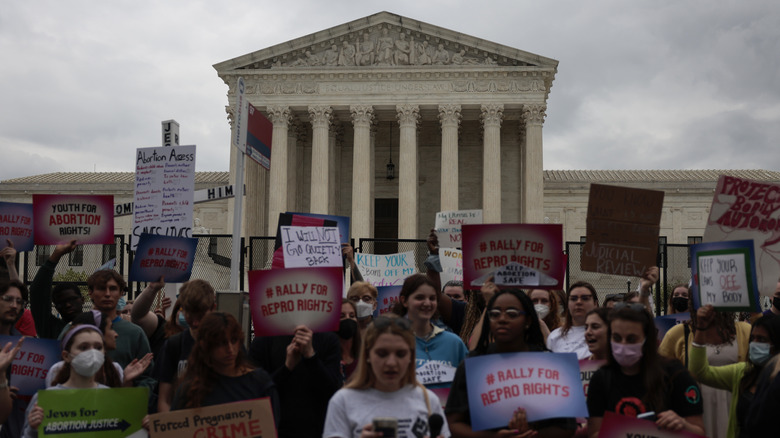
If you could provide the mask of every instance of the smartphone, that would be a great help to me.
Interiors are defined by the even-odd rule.
[[[373,421],[374,432],[382,432],[382,438],[396,438],[397,436],[398,422],[396,418],[390,417],[384,417],[380,418],[374,418]]]
[[[638,414],[636,418],[641,419],[652,421],[656,421],[657,419],[656,415],[654,411],[651,411],[640,414]]]

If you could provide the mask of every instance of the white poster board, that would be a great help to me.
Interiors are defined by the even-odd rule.
[[[440,248],[458,248],[462,246],[461,227],[464,224],[483,224],[483,213],[481,209],[473,210],[443,211],[437,213],[436,217],[435,226],[439,241]]]
[[[280,226],[285,268],[304,267],[341,267],[343,262],[338,227],[313,227],[291,226]]]
[[[359,253],[355,253],[355,261],[365,281],[369,282],[375,286],[388,286],[401,285],[406,277],[410,276],[416,272],[416,263],[414,251],[409,251],[402,253],[379,255]]]

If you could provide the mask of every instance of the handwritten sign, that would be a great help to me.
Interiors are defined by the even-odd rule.
[[[585,397],[587,397],[589,385],[593,375],[600,368],[608,362],[605,360],[594,360],[585,359],[579,360],[580,378],[582,384],[583,390]]]
[[[342,296],[343,278],[341,268],[327,267],[325,268],[297,268],[251,271],[249,273],[250,304],[256,336],[291,335],[297,325],[306,324],[313,332],[338,331]]]
[[[59,341],[50,339],[40,339],[27,337],[12,363],[10,384],[19,388],[19,395],[32,395],[41,389],[46,389],[45,380],[52,365],[62,360]],[[0,349],[10,342],[13,347],[21,336],[15,336],[1,335],[0,340]]]
[[[377,298],[377,308],[373,314],[374,318],[392,312],[393,307],[400,301],[400,293],[402,286],[398,285],[396,286],[377,286],[378,295]]]
[[[511,275],[507,266],[511,263],[515,263],[543,274],[550,279],[534,287],[550,289],[562,288],[565,265],[562,247],[562,224],[487,224],[485,225],[463,225],[463,251],[464,263],[463,267],[464,283],[468,287],[478,287],[500,270]],[[518,287],[508,284],[500,287]]]
[[[98,437],[103,438],[126,437],[141,429],[143,417],[146,415],[148,399],[148,388],[139,387],[135,388],[77,389],[42,390],[38,394],[38,405],[44,409],[44,419],[37,431],[45,437]]]
[[[284,264],[286,268],[301,267],[342,267],[341,246],[339,240],[338,229],[334,227],[315,227],[281,226],[282,245],[284,253]]]
[[[67,243],[75,239],[81,244],[114,244],[113,195],[53,195],[33,194],[34,236],[35,245],[53,245]]]
[[[336,220],[325,219],[321,217],[313,217],[309,215],[298,214],[280,213],[277,228],[277,232],[274,244],[274,250],[271,269],[278,269],[285,268],[285,254],[283,246],[283,238],[281,228],[284,226],[309,227],[333,227],[337,226]]]
[[[136,249],[141,234],[146,233],[165,236],[192,237],[192,218],[194,195],[196,146],[176,146],[174,147],[154,147],[137,149],[136,158],[136,173],[132,233],[131,240],[132,250]]]
[[[743,311],[756,312],[760,311],[752,240],[741,241],[702,243],[691,247],[693,286],[694,308],[710,304],[720,311]]]
[[[441,248],[456,248],[461,247],[462,239],[461,227],[465,224],[483,224],[483,213],[480,208],[475,210],[444,211],[436,213],[435,227]]]
[[[759,294],[772,297],[780,275],[780,185],[722,175],[718,181],[703,238],[703,242],[753,240]]]
[[[326,226],[336,226],[338,229],[340,243],[350,243],[350,217],[346,216],[327,215],[323,214],[287,212],[285,215],[290,215],[321,219],[327,222]]]
[[[25,251],[32,251],[34,247],[33,234],[33,205],[31,204],[4,202],[0,202],[0,246],[6,246],[6,240],[10,240],[13,244],[15,249],[20,252]]]
[[[595,184],[591,184],[588,205],[586,242],[584,246],[581,261],[581,270],[615,275],[641,277],[647,268],[656,265],[658,239],[663,202],[664,192],[642,189]]]
[[[524,407],[529,422],[555,417],[587,417],[588,413],[580,376],[578,361],[575,353],[507,353],[484,355],[465,359],[466,376],[472,428],[476,431],[500,427],[505,427],[518,407]]]
[[[157,281],[160,277],[164,277],[166,282],[177,283],[188,281],[191,275],[198,240],[194,238],[167,236],[160,236],[144,233],[140,237],[129,275],[130,281],[139,281],[146,282]]]
[[[461,250],[453,249],[441,248],[439,252],[440,262],[442,269],[440,276],[442,285],[446,284],[449,281],[463,281],[463,254]]]
[[[254,437],[276,437],[276,432],[271,404],[268,398],[262,398],[246,401],[236,402],[192,409],[179,410],[151,415],[149,421],[149,433],[151,438],[209,437],[231,438]]]
[[[369,282],[375,286],[386,286],[401,285],[406,278],[416,272],[416,263],[414,251],[410,251],[402,253],[379,255],[360,253],[355,253],[355,261],[365,281]]]
[[[704,438],[699,435],[689,432],[683,430],[675,431],[664,429],[660,429],[653,421],[641,419],[634,417],[624,416],[610,411],[606,411],[603,416],[601,426],[599,430],[599,437],[636,437],[669,438]]]

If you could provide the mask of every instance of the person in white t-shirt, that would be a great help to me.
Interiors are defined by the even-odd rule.
[[[570,285],[567,295],[567,311],[564,324],[550,333],[547,339],[547,348],[555,353],[575,352],[580,360],[588,358],[591,354],[585,339],[585,326],[587,314],[593,309],[599,307],[597,294],[595,288],[589,283],[580,281]]]
[[[438,397],[424,387],[416,380],[415,365],[415,339],[409,320],[393,316],[379,316],[367,329],[357,368],[351,381],[334,395],[329,402],[323,434],[323,438],[378,438],[383,436],[383,432],[374,430],[373,419],[391,417],[397,420],[397,438],[419,438],[431,436],[431,426],[428,419],[437,414],[443,425],[437,437],[450,437],[450,432]]]

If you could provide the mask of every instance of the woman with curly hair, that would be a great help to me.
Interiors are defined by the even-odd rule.
[[[270,397],[276,424],[279,424],[279,398],[274,384],[270,376],[262,368],[255,368],[250,364],[242,347],[244,335],[235,317],[225,312],[211,312],[201,320],[195,344],[189,358],[187,371],[173,398],[172,410],[193,408],[266,397]]]

